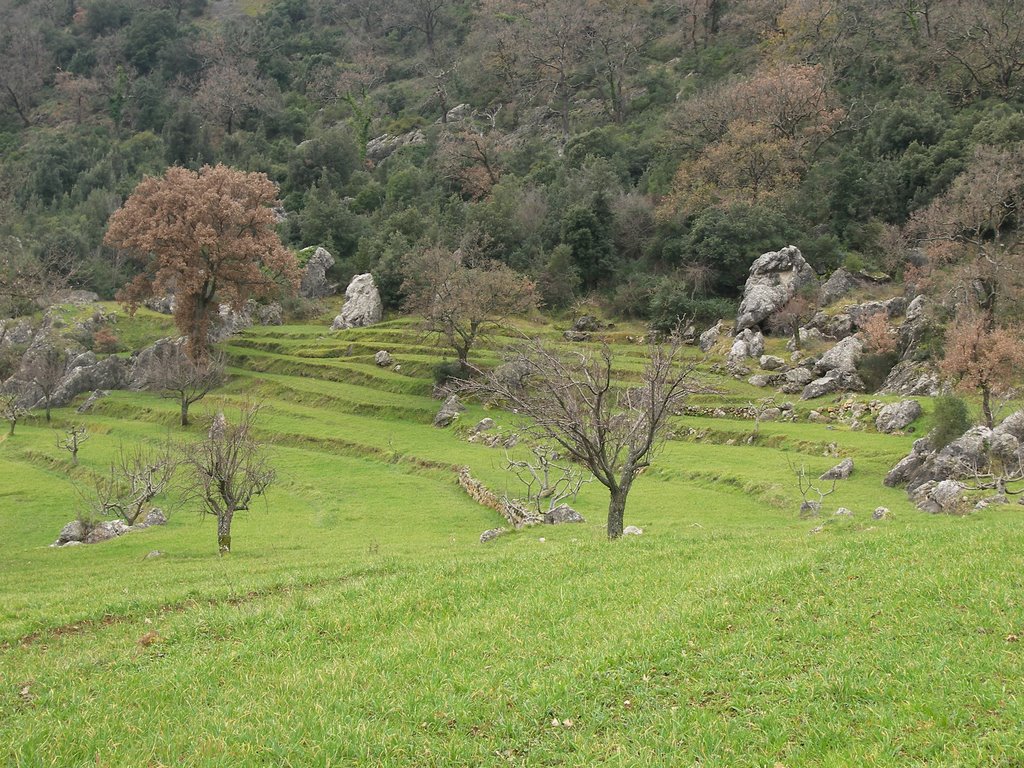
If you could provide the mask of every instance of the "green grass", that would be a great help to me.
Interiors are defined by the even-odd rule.
[[[47,546],[75,512],[75,489],[106,465],[120,443],[180,436],[173,403],[140,393],[114,392],[85,417],[56,409],[53,428],[31,419],[0,447],[0,759],[10,766],[439,765],[804,766],[888,765],[1011,766],[1022,764],[1023,633],[1021,527],[1016,505],[958,518],[925,516],[880,480],[913,439],[804,422],[763,424],[757,445],[743,445],[750,421],[686,417],[630,497],[626,522],[644,527],[645,536],[608,543],[602,530],[607,495],[592,483],[576,502],[587,524],[528,529],[481,546],[478,533],[503,522],[457,487],[453,467],[464,464],[495,490],[517,490],[502,468],[504,452],[465,442],[465,427],[488,414],[507,432],[516,417],[474,405],[451,430],[432,429],[429,368],[442,358],[404,320],[340,334],[313,325],[253,329],[229,345],[233,380],[197,408],[186,438],[202,434],[203,413],[252,398],[263,402],[260,425],[281,478],[265,502],[235,519],[232,555],[217,558],[214,522],[188,507],[174,508],[169,524],[99,545],[56,550]],[[818,474],[837,462],[829,445],[857,462],[854,475],[827,498],[823,517],[800,520],[791,463]],[[94,432],[75,469],[55,446],[55,430],[75,419]],[[165,332],[156,317],[119,321],[118,331],[140,341]],[[718,376],[725,403],[741,406],[753,396],[745,383]],[[643,350],[617,328],[616,343],[634,377]],[[371,356],[388,347],[403,371],[380,370]],[[880,504],[893,510],[893,520],[873,521],[869,513]],[[849,519],[829,515],[839,505],[855,511]],[[493,345],[480,359],[497,360]]]

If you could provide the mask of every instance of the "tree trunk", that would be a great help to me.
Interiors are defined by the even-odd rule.
[[[989,387],[982,387],[982,405],[986,426],[990,429],[992,429],[994,420],[991,408],[991,393]]]
[[[181,426],[185,427],[189,426],[189,421],[188,417],[189,405],[187,398],[182,398],[181,403],[181,407],[180,422]]]
[[[218,549],[220,555],[229,554],[231,550],[231,538],[230,529],[233,515],[233,511],[227,511],[218,517]]]
[[[15,420],[11,420],[10,423],[9,432],[9,436],[13,436],[15,432],[16,422]]]
[[[628,490],[628,486],[622,486],[610,491],[610,500],[608,512],[607,527],[607,535],[610,540],[616,539],[622,536],[624,527],[624,514]]]
[[[51,399],[47,398],[45,408],[45,418],[47,423],[51,423],[51,409],[50,400]]]

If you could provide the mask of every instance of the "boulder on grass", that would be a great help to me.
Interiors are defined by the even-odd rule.
[[[380,367],[390,367],[394,362],[390,353],[385,350],[380,350],[374,355],[375,364]]]
[[[782,309],[804,287],[816,283],[817,278],[813,269],[795,246],[790,245],[778,251],[762,254],[751,266],[737,317],[735,329],[737,334],[748,328],[759,327]]]
[[[854,467],[854,463],[851,458],[847,458],[820,476],[818,480],[836,480],[849,478],[853,471]]]
[[[554,525],[572,523],[584,523],[585,521],[582,515],[568,505],[562,504],[547,512],[544,517],[544,523]]]
[[[443,428],[448,426],[456,420],[461,412],[466,411],[465,406],[461,403],[456,395],[451,395],[445,402],[434,418],[433,423],[435,427]]]
[[[481,544],[487,543],[507,533],[507,529],[503,528],[497,528],[493,529],[489,529],[485,531],[480,535],[479,540]]]
[[[905,429],[909,425],[922,414],[922,407],[916,400],[903,400],[884,406],[881,410],[875,420],[876,429],[880,432],[890,433]]]
[[[383,316],[383,307],[379,292],[371,273],[365,273],[354,276],[346,290],[346,300],[341,312],[335,319],[332,325],[332,330],[340,330],[358,327],[366,327],[380,322]]]

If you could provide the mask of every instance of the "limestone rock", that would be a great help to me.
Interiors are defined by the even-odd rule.
[[[872,516],[872,520],[882,520],[891,518],[891,514],[888,508],[883,506],[879,506],[873,511]]]
[[[803,287],[816,283],[817,277],[796,246],[789,245],[779,251],[762,254],[751,266],[737,317],[735,329],[737,333],[749,328],[758,327],[785,306]]]
[[[145,560],[149,560],[158,558],[163,557],[165,553],[159,550],[153,550],[146,554],[143,559]]]
[[[856,372],[856,366],[863,352],[863,343],[853,335],[842,340],[824,354],[815,365],[815,369],[820,375],[833,371],[849,374]]]
[[[836,480],[849,478],[853,471],[854,467],[854,463],[851,458],[847,458],[820,476],[818,480]]]
[[[836,516],[846,516],[848,517],[853,515],[853,513],[850,509],[843,507],[839,507],[834,514]]]
[[[631,525],[625,527],[623,531],[623,536],[639,536],[643,534],[643,529],[636,526]]]
[[[547,512],[544,517],[544,523],[554,525],[572,523],[584,523],[585,521],[582,515],[568,505],[562,504]]]
[[[880,394],[888,394],[906,396],[938,396],[941,390],[939,375],[931,365],[906,360],[897,364],[890,372],[879,391]]]
[[[448,426],[454,422],[458,417],[460,412],[465,411],[465,406],[461,403],[456,395],[451,395],[445,402],[434,418],[433,423],[435,427],[443,428]]]
[[[302,274],[299,294],[306,299],[318,299],[333,295],[336,286],[331,285],[327,278],[327,272],[335,265],[336,261],[332,254],[326,249],[322,247],[317,247],[314,253],[307,262]]]
[[[76,409],[76,413],[83,414],[90,412],[95,404],[100,399],[108,396],[109,392],[99,389],[92,392],[88,398]]]
[[[762,354],[759,359],[759,364],[762,369],[771,371],[775,371],[784,368],[786,364],[784,360],[776,356]]]
[[[700,335],[698,345],[701,351],[706,353],[712,348],[717,341],[721,333],[723,324],[720,319],[715,325],[709,328]]]
[[[823,284],[821,290],[821,305],[827,306],[861,287],[862,282],[844,268],[840,267],[834,271],[830,277]]]
[[[922,406],[915,400],[903,400],[883,407],[876,418],[875,423],[876,428],[879,432],[890,433],[904,429],[922,414]]]
[[[502,527],[500,528],[488,529],[481,534],[479,538],[480,543],[483,544],[487,543],[507,533],[507,529]]]
[[[471,433],[476,434],[493,429],[495,426],[495,421],[488,417],[483,419],[474,426]]]
[[[123,520],[109,520],[97,524],[91,527],[83,540],[84,543],[91,544],[103,542],[120,536],[129,531],[129,527]]]
[[[426,136],[421,130],[416,129],[405,134],[398,136],[387,134],[371,139],[366,146],[366,157],[373,162],[380,162],[384,160],[396,151],[405,147],[422,145],[426,143]]]
[[[380,350],[375,354],[374,359],[376,365],[380,367],[390,367],[394,362],[390,353],[385,350]]]
[[[346,290],[346,300],[341,312],[335,319],[332,325],[332,330],[339,330],[357,327],[366,327],[381,321],[383,314],[383,308],[380,296],[372,275],[368,273],[354,276]]]
[[[962,500],[962,494],[965,488],[958,480],[947,479],[937,482],[929,482],[917,488],[912,497],[919,509],[934,514],[959,512]]]
[[[862,391],[865,387],[857,374],[834,369],[829,371],[824,376],[814,380],[803,388],[800,398],[807,400],[844,391]]]

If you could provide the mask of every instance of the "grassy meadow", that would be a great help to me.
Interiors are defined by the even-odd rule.
[[[799,422],[761,424],[759,442],[747,446],[751,421],[680,416],[663,451],[630,495],[625,524],[643,526],[645,535],[608,543],[604,535],[605,489],[589,484],[575,503],[587,523],[522,530],[481,546],[478,534],[505,521],[464,494],[454,479],[462,464],[495,490],[516,493],[501,450],[467,442],[468,427],[487,414],[507,433],[516,417],[474,405],[449,429],[432,428],[431,367],[442,358],[402,319],[334,334],[322,323],[251,329],[227,344],[232,380],[196,407],[193,428],[176,427],[176,403],[143,393],[113,392],[85,416],[57,408],[52,427],[35,417],[0,439],[0,758],[9,766],[862,766],[1024,766],[1023,527],[1016,504],[955,518],[922,514],[881,478],[928,426],[927,407],[914,435],[892,436],[806,421],[813,404],[797,403]],[[280,478],[265,500],[235,518],[231,556],[217,557],[215,521],[166,499],[170,523],[98,545],[56,549],[47,547],[76,512],[76,489],[108,463],[120,444],[201,434],[214,408],[234,408],[248,399],[264,403],[259,423]],[[857,470],[826,499],[821,517],[801,519],[793,464],[816,476],[849,455]],[[707,371],[708,383],[725,393],[696,400],[741,406],[765,392]],[[56,446],[57,435],[74,420],[91,430],[76,468]],[[644,351],[622,328],[611,335],[627,373],[638,369]],[[143,310],[121,333],[166,334],[166,320]],[[402,370],[383,370],[372,361],[376,350],[389,349]],[[479,353],[481,362],[495,362],[501,338]],[[871,520],[879,504],[891,509],[891,519]],[[839,505],[854,510],[852,518],[832,516]],[[555,336],[558,328],[527,328]]]

